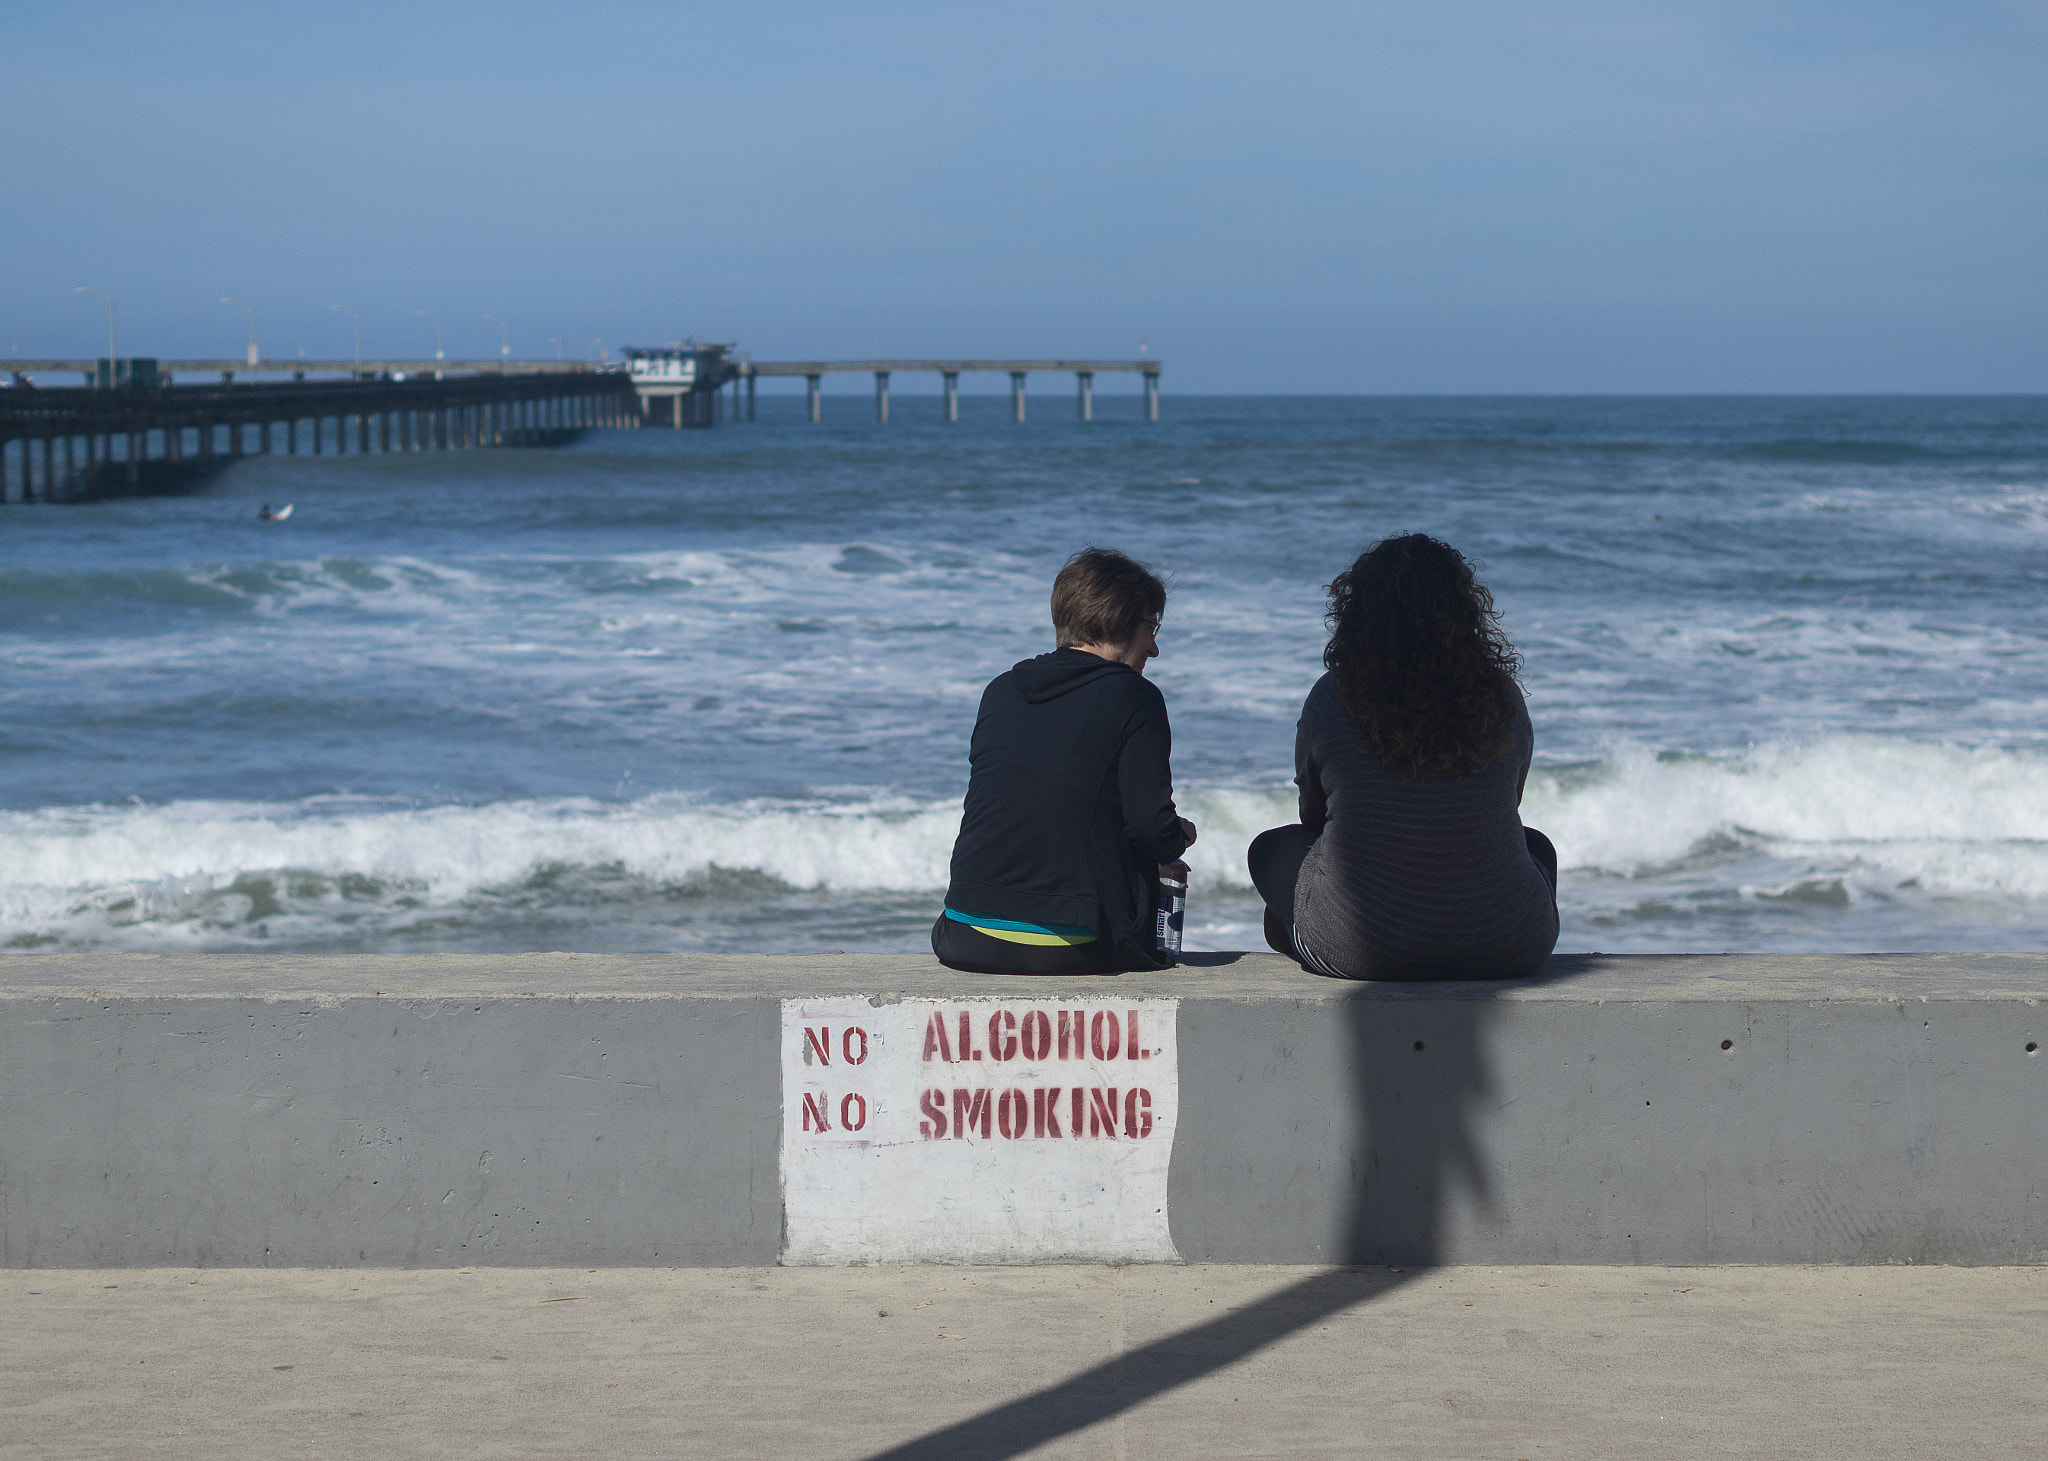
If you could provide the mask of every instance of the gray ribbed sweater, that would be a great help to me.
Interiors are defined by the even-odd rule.
[[[1301,821],[1316,838],[1302,865],[1294,906],[1297,935],[1325,971],[1363,979],[1502,978],[1531,974],[1555,946],[1559,928],[1554,895],[1527,848],[1518,809],[1533,750],[1533,727],[1518,692],[1512,751],[1476,774],[1405,784],[1358,748],[1349,718],[1327,674],[1309,692],[1298,726],[1296,758]]]

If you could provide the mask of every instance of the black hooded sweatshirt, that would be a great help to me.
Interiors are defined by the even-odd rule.
[[[1154,922],[1158,863],[1176,859],[1187,845],[1171,793],[1169,724],[1162,693],[1137,670],[1078,649],[1065,648],[1018,663],[984,691],[970,746],[970,782],[953,855],[947,906],[959,912],[1026,922],[1094,928],[1119,968],[1168,968],[1173,960],[1156,952]]]

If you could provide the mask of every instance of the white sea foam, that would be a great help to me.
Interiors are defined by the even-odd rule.
[[[1563,866],[1633,877],[1666,869],[1721,842],[1807,861],[1851,862],[1954,891],[2048,897],[2048,757],[2035,752],[1941,746],[1870,737],[1837,737],[1806,744],[1770,744],[1733,758],[1659,757],[1637,747],[1620,748],[1600,767],[1574,774],[1538,770],[1531,775],[1522,814],[1553,837]]]
[[[709,803],[664,793],[621,804],[574,798],[411,809],[377,808],[327,800],[288,805],[190,801],[161,807],[94,806],[0,815],[0,935],[22,945],[217,943],[254,937],[349,938],[413,926],[484,897],[582,909],[665,890],[701,889],[722,875],[744,875],[721,895],[742,902],[796,889],[866,899],[940,894],[958,821],[958,803],[898,800]],[[1774,906],[1907,894],[2028,902],[2048,899],[2048,756],[1857,737],[1760,747],[1737,758],[1664,757],[1626,746],[1598,765],[1532,772],[1522,814],[1558,844],[1566,902],[1611,903],[1601,888],[1621,879],[1629,899],[1714,887]],[[1189,855],[1198,892],[1229,901],[1249,891],[1244,849],[1259,831],[1293,818],[1292,788],[1209,789],[1184,798],[1203,835]]]
[[[884,891],[929,887],[942,878],[958,816],[954,809],[858,805],[842,807],[754,804],[712,809],[670,794],[616,806],[576,798],[416,810],[347,812],[228,803],[183,803],[148,809],[93,807],[0,816],[0,875],[6,904],[107,886],[195,879],[229,882],[252,873],[302,871],[328,877],[351,875],[407,886],[441,899],[514,882],[546,867],[615,866],[655,883],[681,884],[714,868],[754,870],[791,886]]]

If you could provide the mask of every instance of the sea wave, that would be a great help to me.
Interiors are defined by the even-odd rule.
[[[1675,871],[1690,861],[1743,849],[1784,858],[1848,860],[1961,891],[2048,897],[2048,756],[2032,751],[1960,747],[1862,736],[1762,745],[1730,758],[1657,753],[1638,746],[1621,746],[1597,764],[1532,772],[1525,797],[1523,818],[1553,836],[1564,867],[1632,877]]]
[[[618,802],[573,797],[401,809],[326,798],[291,804],[215,802],[57,808],[0,814],[0,939],[17,948],[215,946],[267,939],[272,947],[373,941],[460,917],[473,931],[507,914],[571,916],[585,927],[627,907],[635,924],[686,924],[712,902],[727,910],[803,891],[863,904],[924,905],[943,891],[959,810],[954,800],[756,801],[716,804],[674,793]],[[1957,897],[2025,904],[2048,899],[2048,755],[1846,736],[1707,758],[1622,745],[1600,761],[1531,772],[1522,816],[1554,838],[1565,871],[1561,901],[1597,906],[1697,889],[1784,909],[1825,911],[1865,897]],[[1228,900],[1250,893],[1243,853],[1257,832],[1294,817],[1292,787],[1204,789],[1183,798],[1203,833],[1189,855],[1198,891]]]
[[[393,937],[459,922],[470,937],[541,915],[569,915],[582,924],[614,904],[645,922],[647,901],[670,901],[669,919],[690,917],[690,896],[746,901],[794,888],[881,895],[942,884],[958,809],[880,802],[840,805],[753,802],[712,808],[680,795],[656,795],[621,804],[569,798],[413,809],[354,807],[331,800],[290,805],[190,801],[157,807],[87,806],[0,816],[0,937],[19,949],[91,945],[209,947],[258,940],[316,946]]]

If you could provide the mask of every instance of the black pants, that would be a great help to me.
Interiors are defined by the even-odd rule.
[[[1252,879],[1265,904],[1264,931],[1269,947],[1291,958],[1300,958],[1293,936],[1294,898],[1302,863],[1315,839],[1302,824],[1290,824],[1261,833],[1248,848],[1248,863]],[[1529,853],[1547,879],[1554,900],[1557,882],[1557,853],[1549,838],[1534,828],[1523,828]]]
[[[932,927],[932,949],[939,960],[948,967],[966,972],[1029,975],[1088,975],[1120,972],[1118,965],[1109,957],[1104,939],[1081,945],[1046,945],[1024,944],[998,939],[942,914]]]

